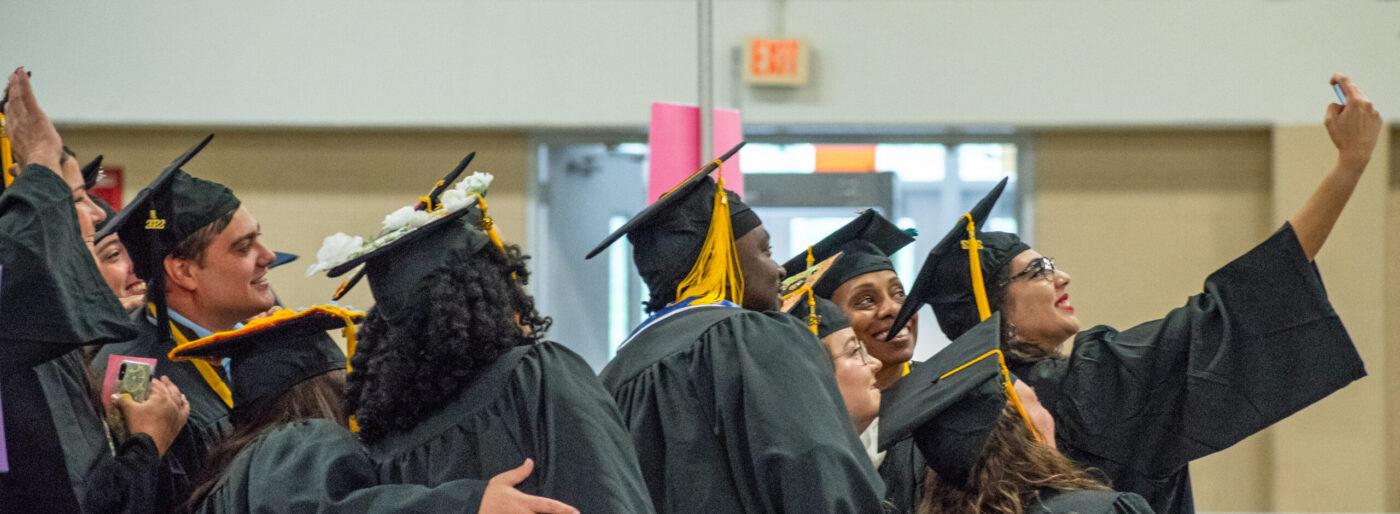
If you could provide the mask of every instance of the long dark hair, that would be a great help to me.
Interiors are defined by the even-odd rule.
[[[999,418],[979,461],[974,467],[967,484],[944,483],[932,469],[926,469],[921,503],[918,508],[918,514],[972,513],[1020,514],[1037,495],[1076,490],[1103,490],[1109,487],[1094,478],[1056,450],[1036,441],[1014,407],[1008,404]]]
[[[521,287],[528,282],[527,258],[516,245],[508,245],[502,253],[489,246],[458,265],[440,268],[427,276],[430,283],[417,311],[406,320],[390,323],[375,309],[371,309],[362,328],[346,391],[347,409],[356,416],[362,440],[370,443],[395,432],[406,431],[453,399],[460,390],[474,380],[480,370],[514,347],[540,342],[552,319],[538,315],[533,298]]]
[[[195,490],[186,506],[186,511],[193,511],[205,500],[234,459],[243,449],[263,435],[284,424],[307,419],[325,419],[334,421],[343,426],[347,424],[343,398],[346,373],[342,370],[336,370],[301,381],[285,393],[266,404],[240,410],[231,430],[213,446],[201,469]]]

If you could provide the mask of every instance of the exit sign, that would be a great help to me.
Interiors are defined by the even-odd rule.
[[[751,38],[746,42],[744,54],[744,80],[749,83],[763,85],[786,85],[790,86],[803,85],[807,82],[809,57],[807,42],[802,39],[781,39]]]

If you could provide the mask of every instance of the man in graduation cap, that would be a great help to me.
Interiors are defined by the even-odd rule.
[[[150,399],[137,403],[125,398],[118,400],[133,435],[115,448],[92,398],[79,347],[123,340],[133,335],[119,304],[104,285],[90,252],[94,223],[102,221],[103,213],[88,200],[76,162],[63,160],[59,136],[36,102],[26,73],[17,69],[6,88],[9,115],[5,129],[24,168],[16,168],[18,178],[0,196],[0,351],[0,388],[3,392],[5,439],[11,470],[0,475],[0,512],[148,512],[155,503],[154,484],[159,460],[184,422],[180,394],[168,381],[153,381]]]
[[[1263,243],[1208,276],[1202,292],[1160,318],[1122,331],[1103,325],[1081,331],[1068,297],[1069,275],[1012,234],[979,229],[1005,185],[1004,180],[963,217],[928,255],[896,325],[927,302],[947,336],[955,338],[994,312],[1002,312],[1002,342],[1016,375],[1033,387],[1055,420],[1055,436],[1059,449],[1084,466],[1100,470],[1117,488],[1142,494],[1159,513],[1194,512],[1187,463],[1222,450],[1321,399],[1365,375],[1363,363],[1329,300],[1313,261],[1364,171],[1381,129],[1380,115],[1345,75],[1332,77],[1347,95],[1348,105],[1331,104],[1324,123],[1339,153],[1338,164],[1294,217]],[[1057,347],[1073,337],[1073,350],[1067,358],[1056,354]]]
[[[274,304],[274,296],[265,276],[275,254],[259,242],[260,225],[226,186],[189,175],[180,168],[210,141],[211,135],[179,157],[130,203],[99,236],[116,233],[130,252],[137,276],[147,283],[148,304],[132,316],[139,333],[132,341],[106,346],[91,363],[98,375],[105,373],[110,354],[157,359],[156,374],[169,376],[190,401],[189,421],[172,449],[161,478],[161,495],[167,509],[186,501],[191,481],[199,474],[208,446],[226,431],[233,402],[223,368],[203,361],[171,362],[166,355],[174,346],[220,331],[231,330],[248,318],[267,312]]]
[[[804,322],[778,311],[778,282],[784,273],[769,255],[766,232],[756,214],[719,183],[708,177],[720,160],[702,169],[633,218],[588,255],[595,255],[625,233],[633,246],[634,260],[652,295],[647,308],[652,314],[624,343],[600,375],[619,407],[636,446],[647,486],[658,512],[880,512],[884,489],[850,423],[833,380],[830,355]]]

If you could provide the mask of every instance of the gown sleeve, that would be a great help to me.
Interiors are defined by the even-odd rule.
[[[0,332],[6,340],[5,356],[14,363],[33,366],[60,356],[81,345],[123,341],[135,336],[118,301],[107,286],[81,236],[70,189],[58,175],[42,166],[31,165],[0,196],[0,289]]]
[[[1018,374],[1032,386],[1056,420],[1056,438],[1061,450],[1082,464],[1103,468],[1119,487],[1115,469],[1166,483],[1181,482],[1170,478],[1193,460],[1224,449],[1317,401],[1366,374],[1361,358],[1330,302],[1315,265],[1306,258],[1289,224],[1255,248],[1208,276],[1203,291],[1162,318],[1122,331],[1100,325],[1077,335],[1070,357],[1017,366]]]
[[[850,421],[834,381],[834,369],[826,349],[796,317],[750,312],[718,322],[702,336],[719,340],[703,346],[691,372],[703,411],[729,451],[732,476],[738,483],[758,484],[756,497],[743,499],[752,512],[880,512],[885,489]]]
[[[205,511],[221,512],[231,493],[247,502],[246,512],[355,512],[477,512],[487,481],[465,479],[450,481],[434,487],[409,484],[379,484],[370,456],[352,433],[327,420],[310,420],[285,425],[272,431],[256,446],[243,451],[252,452],[244,467],[232,464],[229,471],[243,476],[225,476],[221,491],[216,491],[205,504]],[[239,482],[246,484],[246,494],[242,493]]]
[[[534,455],[538,455],[534,473],[538,477],[536,494],[563,502],[583,512],[614,512],[647,513],[654,511],[638,462],[635,448],[622,422],[615,403],[586,362],[565,347],[554,343],[541,343],[534,348],[532,355],[523,359],[515,375],[516,387],[534,394],[521,394],[521,398],[539,398],[536,402],[524,406],[527,431],[534,441]]]

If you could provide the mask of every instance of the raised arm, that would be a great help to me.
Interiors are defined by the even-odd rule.
[[[1328,105],[1324,124],[1339,153],[1337,163],[1303,206],[1290,221],[1306,257],[1311,261],[1323,245],[1358,183],[1360,178],[1371,158],[1382,124],[1381,116],[1370,101],[1346,76],[1338,74],[1331,77],[1331,84],[1339,84],[1347,100],[1345,107],[1335,103]]]

